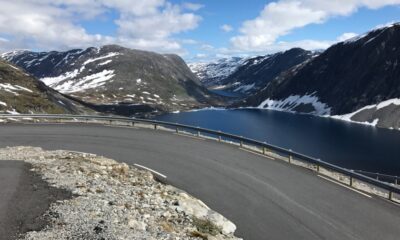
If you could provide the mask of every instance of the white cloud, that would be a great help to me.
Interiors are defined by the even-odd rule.
[[[245,51],[260,50],[265,50],[275,43],[279,37],[289,34],[294,29],[303,27],[310,24],[317,24],[325,22],[328,19],[335,16],[347,16],[363,7],[375,9],[390,5],[395,5],[400,4],[400,0],[338,0],[334,1],[330,0],[280,0],[266,5],[258,17],[244,22],[240,29],[240,35],[231,38],[231,42],[234,48]]]
[[[182,39],[179,41],[183,44],[194,45],[199,44],[199,42],[193,39]]]
[[[204,7],[204,5],[195,3],[186,2],[181,5],[186,9],[193,11],[197,11]]]
[[[208,57],[208,55],[203,53],[199,53],[195,55],[195,58],[199,59],[203,59]]]
[[[200,47],[200,49],[206,51],[210,51],[214,50],[214,47],[212,45],[208,44],[201,44]]]
[[[11,1],[5,0],[0,0],[0,33],[10,37],[12,44],[0,42],[0,49],[7,50],[11,48],[31,48],[44,50],[94,46],[113,43],[122,44],[128,47],[167,52],[184,53],[180,41],[173,38],[175,34],[195,29],[202,18],[191,11],[197,7],[192,4],[176,5],[164,0],[155,0],[137,1],[133,4],[131,0],[15,0]],[[119,13],[119,17],[115,22],[118,28],[116,37],[89,33],[78,23],[82,20],[100,18],[111,9]]]
[[[152,39],[156,40],[168,38],[173,34],[189,30],[195,29],[202,18],[192,13],[182,13],[180,7],[176,5],[167,4],[165,8],[157,12],[158,13],[139,17],[134,15],[123,14],[116,22],[119,27],[119,35],[130,37],[134,39],[139,38]]]
[[[231,25],[225,24],[221,26],[220,25],[220,29],[224,31],[225,32],[229,32],[233,31],[233,27]]]

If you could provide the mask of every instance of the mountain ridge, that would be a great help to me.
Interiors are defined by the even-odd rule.
[[[297,68],[284,72],[277,77],[258,93],[235,105],[238,106],[255,106],[272,109],[321,115],[336,115],[336,118],[352,121],[363,122],[367,124],[385,127],[399,128],[400,124],[398,111],[400,110],[394,102],[380,109],[372,107],[356,112],[367,106],[376,105],[383,102],[400,97],[400,65],[400,23],[376,29],[355,38],[335,44],[313,59]],[[347,117],[339,117],[347,114]]]
[[[63,52],[52,51],[48,52],[39,52],[19,51],[3,54],[3,58],[21,67],[51,87],[63,93],[91,104],[110,105],[125,104],[147,106],[160,111],[166,111],[185,110],[207,106],[218,103],[217,97],[200,85],[199,79],[192,73],[182,58],[173,54],[160,54],[152,52],[125,48],[117,45],[106,45],[98,48],[76,49]]]

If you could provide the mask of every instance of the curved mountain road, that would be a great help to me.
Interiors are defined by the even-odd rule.
[[[160,172],[168,177],[168,182],[188,192],[202,200],[213,209],[219,212],[231,220],[238,226],[237,235],[246,239],[336,239],[340,240],[347,239],[400,239],[400,207],[377,197],[368,197],[319,177],[314,172],[278,161],[271,160],[239,149],[235,146],[173,134],[169,132],[144,129],[113,127],[85,124],[38,124],[34,125],[8,124],[0,126],[0,147],[24,145],[42,147],[46,149],[62,149],[94,153],[132,164],[140,164]]]

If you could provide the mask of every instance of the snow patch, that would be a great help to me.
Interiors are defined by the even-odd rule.
[[[76,77],[84,68],[83,66],[80,70],[76,69],[75,70],[71,72],[67,72],[59,76],[55,77],[49,77],[41,78],[40,80],[48,86],[53,87],[58,84],[58,83],[67,79],[70,79]]]
[[[100,66],[102,66],[108,64],[112,62],[112,60],[108,60],[103,62],[98,64]]]
[[[20,71],[20,69],[10,64],[8,64],[10,67],[16,70]]]
[[[19,95],[16,91],[24,91],[32,93],[33,91],[27,88],[21,87],[23,86],[16,85],[12,85],[9,83],[0,83],[0,90],[4,90],[5,91],[13,94],[17,96]]]
[[[253,84],[245,85],[239,87],[233,90],[235,92],[240,92],[244,93],[254,88],[255,84],[254,82]]]
[[[394,98],[396,99],[391,99],[381,102],[380,103],[366,106],[354,112],[342,115],[337,115],[331,116],[332,118],[344,121],[355,123],[359,123],[361,124],[375,126],[379,123],[379,119],[376,119],[372,122],[360,122],[352,120],[353,117],[359,113],[366,110],[370,110],[372,109],[376,111],[381,110],[379,109],[385,108],[391,105],[394,105],[399,106],[400,104],[400,99],[398,98]]]
[[[277,100],[267,99],[261,103],[258,107],[259,108],[264,108],[268,109],[281,111],[296,112],[294,109],[302,104],[311,104],[315,110],[309,113],[319,115],[330,115],[331,109],[327,104],[320,102],[318,97],[314,96],[315,93],[314,93],[310,95],[299,96],[301,95],[292,95],[287,98],[283,100]]]
[[[96,73],[77,80],[71,80],[64,82],[61,84],[55,87],[55,89],[64,93],[70,93],[82,91],[87,89],[91,89],[104,85],[104,84],[115,76],[114,71],[115,70],[103,70],[102,72]]]
[[[96,61],[105,59],[113,57],[120,55],[122,54],[117,52],[111,52],[113,53],[108,53],[107,55],[91,59],[89,59],[83,63],[83,65],[87,65],[88,64]]]

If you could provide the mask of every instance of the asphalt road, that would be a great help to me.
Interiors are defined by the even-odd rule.
[[[213,209],[223,214],[238,226],[237,235],[246,239],[262,240],[267,239],[336,239],[340,240],[349,239],[386,239],[400,239],[400,207],[377,197],[370,198],[319,177],[315,173],[305,169],[289,165],[281,161],[276,161],[241,150],[231,145],[176,135],[168,132],[143,129],[134,129],[88,125],[0,125],[0,147],[21,145],[38,146],[48,149],[64,149],[94,153],[132,164],[137,163],[153,169],[167,176],[170,183],[189,192],[202,200]]]
[[[18,239],[18,235],[31,231],[37,231],[43,229],[48,223],[46,219],[40,217],[48,210],[50,204],[58,200],[68,199],[72,197],[69,192],[49,186],[39,175],[31,171],[31,165],[20,161],[12,161],[0,160],[0,240],[7,240]]]

